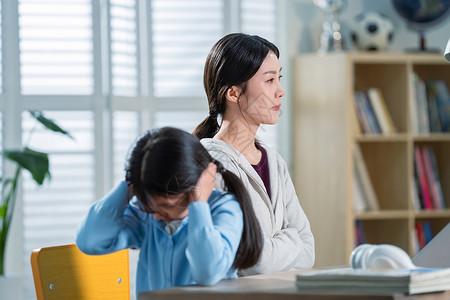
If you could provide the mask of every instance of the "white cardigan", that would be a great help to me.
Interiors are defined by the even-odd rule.
[[[222,163],[226,169],[237,175],[242,181],[250,195],[254,209],[262,230],[264,238],[263,250],[259,261],[254,267],[240,272],[243,276],[285,271],[293,269],[310,268],[314,265],[315,256],[314,249],[314,238],[311,231],[309,222],[299,202],[285,162],[276,151],[262,144],[267,153],[270,176],[271,198],[267,194],[263,181],[243,155],[228,144],[219,140],[206,138],[201,140],[203,145],[213,157]],[[223,189],[221,180],[217,180],[217,189]]]

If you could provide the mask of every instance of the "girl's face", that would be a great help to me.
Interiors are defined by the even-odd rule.
[[[166,197],[158,195],[151,195],[151,201],[147,201],[148,204],[153,202],[153,206],[149,204],[149,212],[153,212],[152,213],[156,219],[161,220],[165,222],[169,222],[182,219],[188,215],[188,211],[189,197],[187,193],[180,194],[172,195]]]
[[[257,72],[247,83],[246,89],[245,93],[240,96],[240,104],[241,110],[246,117],[247,121],[259,126],[261,124],[276,124],[279,119],[279,113],[281,105],[281,98],[286,94],[280,83],[281,73],[280,63],[277,57],[273,52],[269,52],[266,58]]]

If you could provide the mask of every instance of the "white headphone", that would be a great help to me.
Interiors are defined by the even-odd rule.
[[[413,269],[418,268],[412,262],[408,254],[403,250],[397,246],[385,244],[376,245],[368,244],[362,244],[353,250],[350,257],[350,266],[353,268],[376,269]]]

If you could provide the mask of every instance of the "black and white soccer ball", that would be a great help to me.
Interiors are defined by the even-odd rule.
[[[355,17],[351,30],[351,34],[353,42],[356,48],[360,50],[371,51],[382,51],[387,50],[393,39],[394,35],[394,31],[392,23],[387,17],[380,13],[376,12],[363,12]]]

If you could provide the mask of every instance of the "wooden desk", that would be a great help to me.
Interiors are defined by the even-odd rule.
[[[310,294],[301,294],[297,289],[295,285],[295,274],[303,271],[290,271],[287,272],[250,276],[237,279],[224,280],[213,286],[206,287],[196,286],[191,286],[177,287],[156,291],[141,292],[138,297],[138,300],[176,300],[180,299],[193,300],[213,299],[214,300],[257,300],[279,299],[286,300],[317,300],[321,299],[334,300],[403,300],[446,300],[450,299],[450,291],[424,294],[408,295],[401,294],[385,295],[340,295]]]

